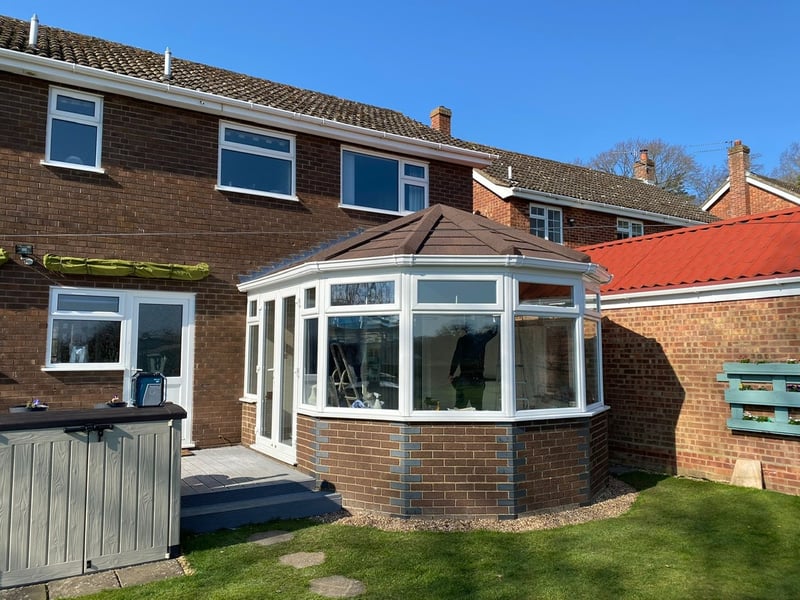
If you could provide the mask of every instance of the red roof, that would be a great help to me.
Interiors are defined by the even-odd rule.
[[[718,221],[710,224],[691,227],[585,247],[578,249],[589,255],[594,263],[602,264],[613,276],[612,281],[601,288],[604,294],[610,294],[722,283],[796,275],[800,275],[800,209],[790,209]]]

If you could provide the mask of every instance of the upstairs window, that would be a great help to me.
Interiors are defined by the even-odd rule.
[[[291,136],[230,123],[221,123],[219,143],[219,171],[218,189],[295,199],[295,139]]]
[[[351,206],[379,211],[406,213],[422,210],[428,206],[428,172],[427,165],[383,156],[344,150],[342,154],[342,205]]]
[[[100,169],[102,130],[102,98],[96,96],[59,88],[51,88],[49,98],[45,163],[62,165],[82,169]]]
[[[624,239],[644,235],[644,227],[642,222],[635,221],[624,219],[617,219],[617,239]]]
[[[561,209],[530,204],[530,233],[544,239],[557,243],[563,243],[563,219]]]

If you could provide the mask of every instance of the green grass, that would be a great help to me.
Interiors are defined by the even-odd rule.
[[[143,598],[213,600],[257,599],[321,599],[308,591],[310,579],[339,574],[363,581],[368,591],[359,598],[411,600],[446,599],[678,599],[710,598],[719,599],[796,598],[800,592],[800,497],[697,481],[634,473],[623,478],[643,491],[630,511],[621,517],[553,530],[518,533],[479,532],[459,533],[414,532],[392,533],[366,528],[318,524],[305,520],[285,521],[183,539],[185,557],[196,571],[195,575],[91,596],[115,600]],[[326,552],[324,564],[300,570],[279,564],[279,557],[290,552]],[[294,530],[294,540],[268,547],[245,543],[250,534],[267,529]]]

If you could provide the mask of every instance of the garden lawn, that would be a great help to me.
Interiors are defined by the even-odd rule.
[[[478,532],[455,533],[427,532],[390,533],[370,528],[323,524],[307,520],[286,521],[184,538],[183,551],[195,574],[135,588],[106,592],[91,597],[117,600],[140,598],[215,600],[254,599],[321,599],[309,591],[309,580],[336,574],[360,580],[367,586],[363,599],[433,600],[546,599],[686,599],[693,598],[750,599],[796,598],[800,592],[800,497],[705,482],[635,473],[622,478],[642,490],[632,509],[621,517],[551,530],[520,533]],[[279,557],[291,552],[321,552],[327,554],[324,564],[299,570],[279,563]],[[268,529],[292,530],[296,535],[292,541],[267,547],[245,542],[249,535]]]

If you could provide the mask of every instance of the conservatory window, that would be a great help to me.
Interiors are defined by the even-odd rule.
[[[569,285],[565,285],[535,282],[528,282],[520,281],[518,286],[519,294],[519,305],[565,307],[574,307],[573,287]]]
[[[328,318],[328,379],[330,387],[326,395],[326,406],[347,408],[398,409],[399,391],[399,315],[382,314],[357,316],[336,316]]]
[[[395,281],[374,281],[372,282],[361,282],[334,284],[330,285],[330,300],[331,306],[351,306],[384,304],[391,305],[395,303]]]
[[[600,356],[601,356],[600,335],[600,326],[598,321],[588,319],[584,319],[584,358],[585,380],[586,406],[600,402],[602,397],[601,391]]]
[[[247,362],[245,376],[245,394],[251,396],[255,396],[257,392],[258,370],[258,348],[260,336],[260,326],[258,316],[258,304],[257,300],[250,300],[248,303],[246,343],[247,351]]]
[[[575,318],[549,317],[519,314],[514,318],[514,335],[516,402],[516,410],[545,409],[557,409],[577,406],[575,389],[576,367],[574,359],[575,339]]]
[[[499,411],[501,407],[501,387],[499,314],[458,313],[454,314],[417,314],[413,320],[413,410],[436,410]]]
[[[421,304],[497,304],[497,280],[458,280],[454,279],[442,280],[419,279],[417,285],[417,301]]]

